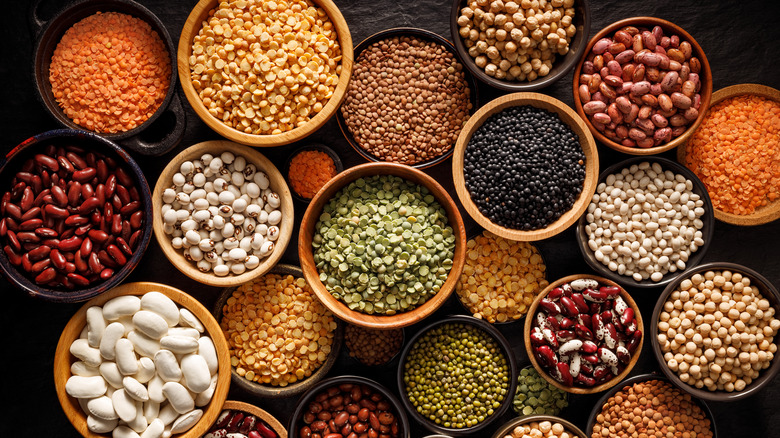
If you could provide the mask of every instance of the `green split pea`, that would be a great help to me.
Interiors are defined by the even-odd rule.
[[[548,382],[532,367],[527,367],[522,369],[519,375],[517,390],[513,402],[513,410],[518,414],[522,416],[535,414],[552,415],[558,415],[562,409],[568,406],[568,400],[566,392],[554,386]]]

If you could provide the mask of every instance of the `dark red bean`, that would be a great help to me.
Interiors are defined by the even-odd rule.
[[[49,267],[44,270],[39,274],[35,278],[35,282],[39,284],[43,284],[51,282],[57,275],[56,271],[53,267]]]
[[[5,254],[11,264],[18,267],[21,263],[21,255],[9,245],[5,245],[3,248]]]
[[[58,248],[61,251],[71,251],[69,252],[75,251],[80,248],[83,239],[78,236],[74,236],[66,239],[61,240],[60,244]]]
[[[80,215],[85,215],[90,213],[96,209],[100,206],[100,202],[98,198],[94,196],[88,198],[78,207],[78,211]],[[86,184],[85,187],[89,187]]]
[[[89,286],[90,282],[88,279],[79,274],[72,272],[71,272],[67,274],[67,278],[74,284],[77,286],[84,287]]]
[[[50,156],[42,154],[36,154],[34,158],[35,162],[44,167],[49,169],[54,172],[56,172],[59,170],[60,166],[57,160]]]
[[[37,274],[41,272],[45,269],[51,266],[51,259],[47,258],[44,259],[33,263],[31,270],[32,273]]]
[[[49,246],[41,245],[31,250],[27,254],[29,259],[34,262],[40,261],[48,256],[51,252],[57,250],[52,250]]]
[[[56,219],[64,219],[71,215],[66,209],[59,207],[53,204],[48,204],[43,207],[43,211],[47,216],[52,217]]]
[[[72,163],[75,168],[79,169],[83,169],[87,167],[87,164],[81,156],[75,152],[71,151],[66,152],[66,158]]]
[[[89,167],[73,172],[72,176],[73,180],[77,181],[83,184],[91,180],[95,177],[97,172],[94,167]]]

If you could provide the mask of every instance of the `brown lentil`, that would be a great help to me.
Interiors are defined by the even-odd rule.
[[[609,437],[619,438],[626,437],[701,438],[712,437],[711,422],[690,395],[681,391],[666,381],[656,380],[649,380],[624,387],[605,402],[596,418],[592,431],[591,438]]]
[[[461,65],[454,54],[443,45],[412,36],[391,37],[372,44],[360,53],[353,68],[352,78],[341,111],[349,131],[362,149],[381,160],[411,165],[436,158],[451,149],[471,111],[470,90]]]
[[[238,287],[223,307],[223,315],[220,325],[228,341],[232,365],[240,375],[251,381],[276,386],[285,386],[308,377],[325,362],[331,350],[337,325],[332,313],[323,306],[304,279],[292,276],[270,273]]]
[[[403,329],[396,329],[382,330],[348,324],[345,329],[345,343],[349,351],[349,355],[364,364],[369,366],[385,364],[393,358],[400,350],[403,343]]]
[[[516,320],[524,316],[536,295],[548,285],[545,275],[546,267],[540,254],[535,246],[527,242],[519,242],[503,238],[488,231],[483,233],[467,241],[467,255],[462,275],[456,286],[456,292],[464,305],[476,318],[485,320],[491,323]]]
[[[540,438],[544,437],[567,438],[576,437],[577,435],[568,430],[564,425],[558,422],[544,421],[539,422],[534,421],[529,423],[517,426],[508,434],[503,437],[506,438]]]

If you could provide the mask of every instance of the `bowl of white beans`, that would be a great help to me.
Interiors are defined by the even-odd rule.
[[[701,262],[712,239],[715,221],[711,201],[704,185],[690,170],[671,160],[654,156],[650,157],[633,157],[615,164],[601,173],[596,190],[586,212],[580,217],[577,228],[577,243],[587,264],[601,275],[630,288],[657,288],[667,285],[687,269]]]

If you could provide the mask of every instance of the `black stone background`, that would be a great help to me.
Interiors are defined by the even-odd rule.
[[[591,35],[618,19],[647,15],[667,19],[687,30],[700,43],[709,58],[714,78],[714,90],[738,83],[759,83],[780,89],[778,54],[780,3],[774,0],[710,1],[682,0],[633,1],[591,0]],[[60,332],[81,304],[55,304],[29,298],[2,279],[0,285],[3,300],[0,306],[2,373],[0,379],[3,400],[1,436],[46,436],[69,437],[78,435],[65,416],[56,397],[52,374],[53,356]],[[29,22],[32,0],[3,1],[0,77],[0,148],[4,154],[30,136],[59,127],[35,97],[32,78],[32,60],[35,41]],[[449,23],[450,1],[441,0],[335,0],[347,22],[355,45],[378,30],[406,26],[426,28],[450,39]],[[780,259],[777,255],[780,227],[780,220],[768,225],[745,228],[717,222],[714,239],[703,261],[727,261],[748,265],[780,287]],[[776,377],[765,389],[744,401],[732,403],[710,403],[720,437],[777,437],[780,424],[780,377]],[[210,309],[220,290],[198,284],[171,267],[153,238],[143,260],[126,281],[154,281],[172,285],[190,293]],[[554,237],[537,243],[547,262],[550,281],[569,274],[591,272],[580,256],[573,227]],[[161,157],[136,156],[152,188],[166,162],[183,148],[202,141],[220,138],[192,112],[185,101],[187,128],[183,141],[173,150]],[[140,0],[165,23],[175,43],[195,0]],[[316,141],[330,145],[340,153],[346,167],[361,163],[361,159],[347,144],[334,119],[299,144]],[[343,351],[330,376],[356,374],[375,379],[397,392],[394,366],[376,370],[361,367],[347,357]],[[297,399],[262,400],[241,393],[233,386],[228,398],[251,402],[269,411],[287,425]],[[584,429],[590,414],[600,395],[573,396],[562,416]],[[520,364],[528,363],[522,340],[522,322],[499,328],[509,340]],[[573,105],[571,90],[572,72],[541,92]],[[647,324],[660,290],[633,290]],[[648,339],[632,375],[659,370]],[[451,178],[451,160],[426,171],[443,184],[457,201]],[[297,144],[262,150],[279,168]],[[601,169],[628,157],[599,145]],[[45,20],[66,3],[58,0],[42,0],[38,11]],[[463,312],[454,295],[433,318]],[[282,262],[297,263],[297,234],[293,235]],[[505,93],[483,86],[479,89],[482,104]],[[488,436],[513,415],[509,413],[479,436]],[[429,434],[415,423],[411,435],[416,438]],[[297,221],[301,218],[306,206],[295,204]],[[420,328],[420,324],[407,328],[407,336]],[[475,223],[465,216],[469,229],[475,229]]]

